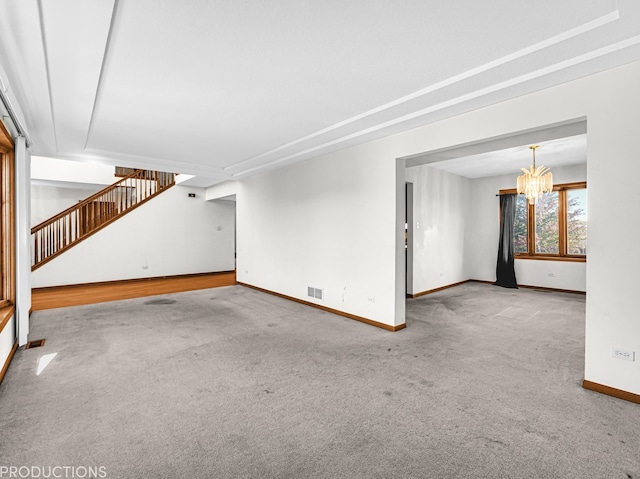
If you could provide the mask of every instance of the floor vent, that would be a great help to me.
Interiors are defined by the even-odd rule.
[[[323,290],[318,288],[308,287],[308,296],[313,298],[322,300],[323,298]]]
[[[30,349],[44,346],[45,342],[45,339],[40,339],[36,340],[30,341],[25,345],[25,349]]]

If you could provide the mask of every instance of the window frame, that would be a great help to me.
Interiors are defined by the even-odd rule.
[[[582,189],[587,189],[587,181],[577,182],[554,185],[553,190],[558,192],[558,218],[559,240],[559,253],[555,254],[549,253],[535,253],[535,205],[527,204],[527,253],[514,253],[514,259],[563,261],[572,262],[587,262],[587,255],[568,254],[567,249],[568,241],[567,192],[571,190]],[[499,194],[518,194],[515,188],[509,189],[500,189]]]
[[[14,192],[15,164],[14,160],[15,150],[13,140],[4,125],[0,120],[0,333],[15,312],[16,284],[16,276],[15,261],[16,255],[15,244],[15,199]]]

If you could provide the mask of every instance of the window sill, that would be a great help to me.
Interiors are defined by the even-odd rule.
[[[15,304],[9,303],[4,305],[0,306],[0,334],[6,325],[14,314],[15,312]]]
[[[533,260],[552,261],[571,262],[586,263],[587,260],[585,256],[568,256],[546,255],[529,255],[523,254],[521,255],[515,255],[513,259],[520,260]]]

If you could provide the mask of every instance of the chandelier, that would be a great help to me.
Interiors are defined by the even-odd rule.
[[[525,195],[528,200],[529,204],[535,205],[538,198],[544,193],[550,193],[553,189],[553,181],[552,174],[548,168],[543,166],[536,167],[536,149],[540,146],[538,145],[528,147],[533,151],[533,163],[529,170],[522,168],[523,174],[517,178],[517,193]]]

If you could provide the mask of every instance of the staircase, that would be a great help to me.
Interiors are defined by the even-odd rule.
[[[143,170],[134,170],[129,175],[80,202],[32,228],[31,232],[32,272],[36,269],[77,244],[83,240],[175,184],[175,175],[171,173]]]

